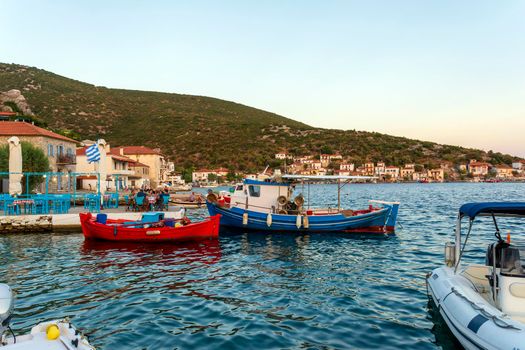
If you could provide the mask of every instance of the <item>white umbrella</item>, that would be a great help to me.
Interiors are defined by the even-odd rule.
[[[18,137],[14,136],[8,139],[9,149],[9,194],[13,195],[17,194],[18,195],[22,193],[22,187],[21,183],[22,177],[22,151],[20,141]]]

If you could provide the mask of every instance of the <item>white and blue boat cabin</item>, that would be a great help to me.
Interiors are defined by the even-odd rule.
[[[356,179],[359,177],[331,176],[319,176],[297,177],[293,175],[283,175],[280,180],[273,179],[257,180],[245,179],[243,183],[236,185],[232,194],[225,200],[213,194],[207,197],[207,205],[210,215],[221,214],[221,225],[264,231],[335,232],[345,231],[352,232],[390,232],[394,231],[398,211],[399,203],[373,201],[377,206],[370,206],[361,210],[341,209],[340,200],[341,180],[347,181]],[[310,205],[304,206],[305,201],[302,194],[293,197],[295,185],[299,179],[303,181],[319,181],[338,180],[338,204],[336,208],[310,208]]]

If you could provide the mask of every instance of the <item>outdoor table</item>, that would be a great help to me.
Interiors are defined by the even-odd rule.
[[[24,214],[30,213],[32,212],[32,208],[35,203],[33,199],[17,199],[19,200],[15,200],[11,203],[15,206],[23,207],[24,211]]]

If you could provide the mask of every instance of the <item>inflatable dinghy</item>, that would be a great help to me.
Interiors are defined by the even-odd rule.
[[[445,267],[437,268],[427,275],[427,284],[429,293],[448,327],[465,349],[507,349],[512,350],[525,349],[525,259],[525,246],[512,245],[509,232],[506,241],[502,239],[495,217],[525,217],[525,202],[498,202],[496,203],[471,203],[463,205],[460,210],[456,226],[455,243],[447,243],[445,247]],[[461,266],[461,260],[469,237],[471,233],[474,219],[479,216],[490,216],[495,226],[497,242],[489,244],[483,265],[473,264]],[[468,232],[465,241],[461,241],[461,222],[462,218],[469,218]]]
[[[14,297],[11,288],[5,284],[0,284],[0,349],[19,350],[94,350],[96,349],[88,343],[88,339],[72,325],[68,319],[45,322],[39,324],[33,327],[30,333],[25,335],[16,335],[9,326],[14,306]]]

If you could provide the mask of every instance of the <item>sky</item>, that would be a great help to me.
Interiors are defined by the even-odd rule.
[[[30,65],[75,79],[106,87],[159,91],[210,96],[237,102],[279,114],[317,127],[374,131],[424,140],[504,152],[525,157],[525,1],[445,0],[400,0],[334,1],[330,0],[200,1],[127,1],[0,0],[0,62]]]

